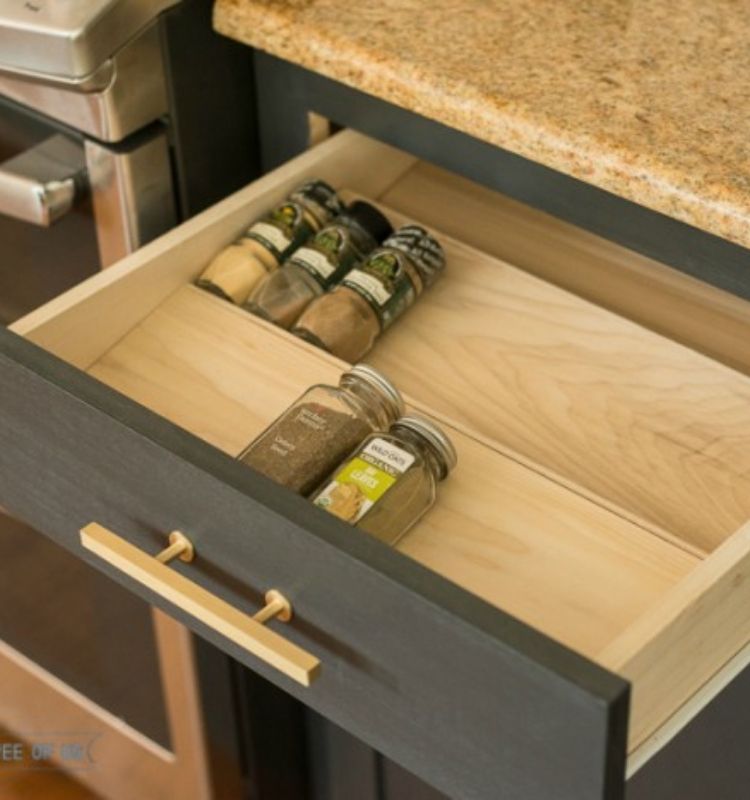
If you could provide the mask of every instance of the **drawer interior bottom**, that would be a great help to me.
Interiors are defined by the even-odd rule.
[[[438,503],[401,543],[399,549],[468,589],[581,652],[592,657],[696,564],[699,558],[548,475],[508,451],[465,433],[447,421],[458,452],[460,466],[440,488]],[[188,285],[180,289],[88,369],[92,375],[234,456],[309,386],[326,380],[335,383],[345,365],[221,300]]]
[[[509,447],[631,513],[654,528],[676,535],[685,547],[697,553],[709,553],[750,518],[750,378],[604,308],[472,247],[476,238],[487,239],[492,209],[475,205],[458,242],[443,235],[448,254],[446,275],[383,338],[369,358],[408,392],[485,437]],[[434,228],[446,218],[446,209],[466,207],[472,198],[464,185],[426,165],[417,164],[383,195],[384,209],[399,222],[410,219],[391,207],[419,210],[419,220]],[[603,268],[610,256],[623,260],[622,248],[601,246],[599,254]],[[514,220],[508,220],[495,234],[501,239]],[[529,236],[543,237],[546,228],[529,230]]]

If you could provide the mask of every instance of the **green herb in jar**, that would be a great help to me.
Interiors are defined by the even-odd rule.
[[[403,402],[399,393],[383,375],[367,365],[358,364],[342,375],[339,386],[317,385],[306,392],[243,451],[239,459],[280,484],[301,494],[308,494],[350,452],[370,433],[376,430],[386,430],[403,410]]]

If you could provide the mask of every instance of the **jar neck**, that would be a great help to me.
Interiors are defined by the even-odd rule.
[[[308,198],[300,198],[299,202],[303,210],[303,214],[306,220],[316,232],[319,230],[331,219],[331,214],[323,207]]]
[[[345,374],[341,380],[340,386],[361,415],[368,421],[374,430],[387,431],[396,418],[391,405],[382,394],[369,384],[355,375]]]
[[[424,438],[415,432],[405,427],[399,427],[391,433],[396,438],[410,445],[412,449],[419,453],[422,457],[427,468],[432,474],[436,482],[440,482],[446,477],[447,471],[447,466],[434,449],[426,442]]]

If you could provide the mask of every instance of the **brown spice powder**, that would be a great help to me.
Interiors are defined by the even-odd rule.
[[[293,407],[275,422],[244,451],[240,460],[280,484],[302,495],[310,494],[372,431],[366,422],[317,403],[303,403]]]
[[[306,339],[305,333],[312,334],[312,339],[307,339],[323,346],[329,352],[350,363],[354,363],[359,360],[371,349],[381,330],[377,315],[368,302],[354,291],[346,286],[338,286],[309,305],[297,322],[292,332]]]

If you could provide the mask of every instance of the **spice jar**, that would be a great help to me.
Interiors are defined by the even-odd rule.
[[[339,281],[351,268],[393,232],[390,223],[378,209],[366,202],[357,201],[314,236],[312,240],[295,251],[282,267],[268,275],[254,290],[245,305],[247,310],[284,328],[290,328],[309,303]]]
[[[368,532],[388,544],[395,544],[435,502],[438,483],[446,478],[457,462],[456,450],[444,432],[428,419],[415,415],[407,415],[396,421],[387,434],[371,434],[313,498],[314,504]]]
[[[316,180],[305,184],[294,192],[285,200],[249,227],[242,237],[219,253],[197,280],[198,286],[241,306],[255,286],[333,217],[342,211],[343,206],[335,191],[325,182]]]
[[[406,225],[395,232],[362,263],[350,271],[336,288],[312,302],[303,313],[292,330],[295,335],[350,362],[356,361],[369,351],[378,336],[412,305],[425,288],[433,283],[445,267],[444,254],[439,242],[423,228],[416,225]]]
[[[238,459],[293,491],[307,495],[355,448],[373,431],[387,429],[403,411],[403,401],[399,392],[381,373],[364,364],[358,364],[342,375],[338,386],[316,385],[305,393],[244,450]]]

